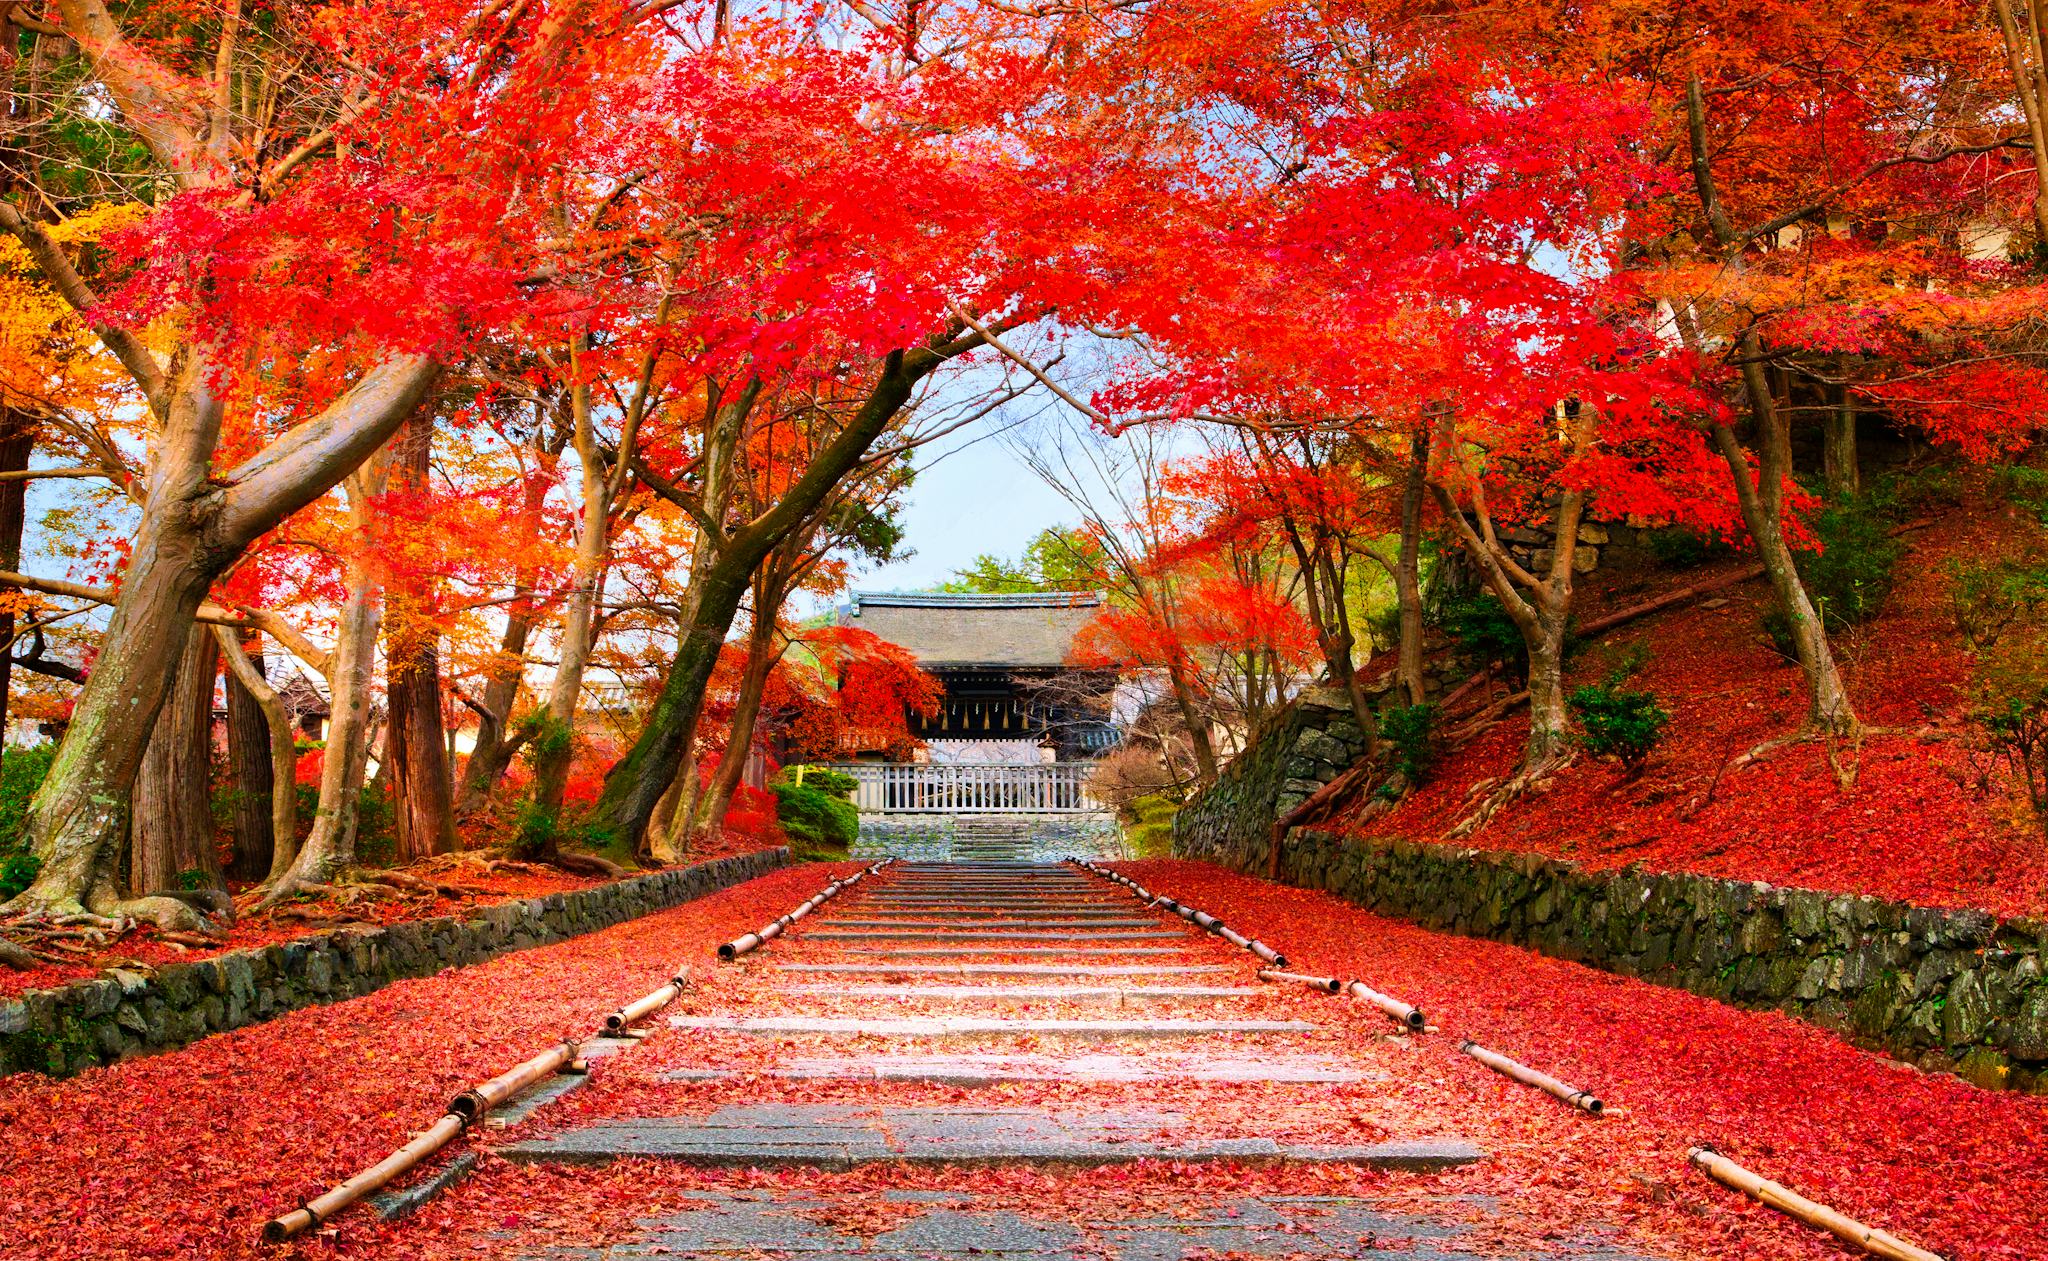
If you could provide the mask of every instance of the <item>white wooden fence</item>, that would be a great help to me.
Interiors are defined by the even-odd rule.
[[[1085,813],[1104,809],[1086,789],[1091,762],[1027,763],[833,763],[833,769],[849,774],[860,781],[852,799],[862,813],[926,813],[949,814],[1002,813]]]

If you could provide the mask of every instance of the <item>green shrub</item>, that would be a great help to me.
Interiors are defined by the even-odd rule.
[[[1429,703],[1393,708],[1380,717],[1380,734],[1393,753],[1393,767],[1411,787],[1419,785],[1426,780],[1441,751],[1439,706]]]
[[[41,866],[41,859],[32,853],[20,852],[8,855],[4,860],[0,860],[0,903],[9,900],[28,888],[33,882]]]
[[[1125,836],[1135,855],[1142,858],[1170,857],[1172,852],[1172,826],[1180,805],[1164,796],[1150,795],[1135,799],[1128,810],[1136,821],[1125,828]]]
[[[1521,632],[1499,600],[1489,593],[1444,598],[1437,610],[1437,624],[1453,642],[1460,659],[1472,670],[1498,665],[1514,678],[1525,678],[1527,673],[1527,648]]]
[[[359,790],[357,810],[356,857],[361,866],[372,868],[388,868],[396,863],[398,856],[395,805],[391,797],[379,784],[367,783]]]
[[[1946,566],[1950,582],[1950,601],[1953,620],[1966,645],[1973,649],[1991,649],[2014,624],[2029,620],[2048,607],[2048,567],[2015,560],[2001,560],[1982,563],[1954,560]]]
[[[853,776],[825,768],[798,765],[784,769],[767,786],[777,799],[777,816],[785,832],[798,847],[844,850],[858,837],[858,811],[849,798],[858,782]]]
[[[2048,644],[2039,633],[2010,636],[1997,647],[1980,655],[1971,688],[1971,716],[1982,731],[1981,758],[1990,764],[1983,771],[2003,766],[2023,782],[2038,822],[2048,830]]]
[[[22,833],[30,801],[44,780],[55,756],[56,744],[49,743],[28,747],[8,747],[0,757],[0,856],[24,847]]]
[[[1863,498],[1871,510],[1895,523],[1900,523],[1960,506],[1964,498],[1964,487],[1959,473],[1952,465],[1930,465],[1917,471],[1888,473],[1874,480]]]
[[[1613,679],[1602,683],[1582,686],[1569,695],[1568,704],[1582,725],[1581,745],[1597,756],[1616,755],[1631,769],[1637,768],[1658,743],[1671,718],[1651,693],[1621,689]]]
[[[1673,569],[1689,569],[1733,555],[1734,548],[1715,531],[1699,532],[1687,527],[1675,525],[1651,531],[1644,537],[1647,549],[1658,565]]]
[[[1997,476],[1998,489],[2008,501],[2028,511],[2044,523],[2048,523],[2048,471],[2021,465],[2011,465],[2000,470]]]

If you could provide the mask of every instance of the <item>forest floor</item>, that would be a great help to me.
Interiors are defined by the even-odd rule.
[[[277,944],[352,924],[378,925],[469,913],[498,903],[582,889],[606,883],[609,877],[575,874],[549,865],[496,861],[475,852],[435,857],[389,871],[399,877],[431,885],[432,889],[352,883],[334,892],[301,895],[263,915],[244,915],[216,938],[179,934],[179,940],[166,939],[147,923],[101,941],[75,937],[21,943],[63,958],[23,970],[0,968],[0,999],[99,975],[108,968],[144,969],[204,959],[224,952]],[[749,838],[730,836],[718,848],[686,857],[683,866],[762,846]],[[230,891],[240,895],[248,890],[238,885]]]
[[[1152,920],[1169,941],[1138,970],[1195,968],[1229,996],[1143,1005],[1143,1016],[1250,1017],[1300,1022],[1281,1032],[1176,1039],[1045,1034],[900,1039],[859,1032],[761,1035],[717,1027],[746,1017],[855,1018],[959,1008],[905,963],[877,979],[817,974],[860,950],[834,939],[903,878],[888,874],[738,965],[715,962],[713,946],[774,917],[852,866],[801,865],[642,920],[210,1038],[182,1050],[54,1081],[19,1074],[0,1083],[0,1254],[21,1261],[54,1258],[762,1256],[788,1238],[822,1239],[823,1254],[970,1256],[979,1245],[912,1253],[901,1241],[993,1222],[1043,1238],[1111,1244],[1165,1231],[1201,1239],[1260,1215],[1370,1210],[1379,1232],[1329,1246],[1310,1221],[1273,1222],[1256,1255],[1563,1256],[1828,1258],[1847,1255],[1830,1240],[1714,1184],[1685,1164],[1687,1147],[1706,1142],[1761,1174],[1961,1261],[2048,1256],[2048,1100],[1996,1094],[1894,1064],[1774,1013],[1752,1013],[1491,942],[1441,935],[1379,918],[1329,898],[1186,862],[1155,860],[1120,869],[1283,949],[1304,972],[1356,976],[1427,1011],[1440,1031],[1406,1037],[1361,1002],[1256,980],[1254,958],[1102,884],[1103,905]],[[731,1169],[641,1157],[592,1166],[506,1160],[512,1146],[609,1123],[688,1128],[724,1109],[810,1114],[835,1108],[881,1130],[912,1125],[921,1110],[1175,1117],[1154,1139],[1260,1138],[1305,1145],[1458,1138],[1477,1144],[1484,1158],[1444,1173],[1393,1172],[1347,1163],[1015,1162],[925,1166],[795,1160]],[[585,1086],[506,1129],[476,1128],[461,1143],[486,1149],[472,1176],[408,1219],[387,1224],[361,1205],[281,1250],[257,1242],[262,1221],[362,1168],[432,1120],[454,1093],[563,1037],[585,1034],[618,1004],[658,985],[684,963],[697,982],[635,1049],[599,1061]],[[1067,1064],[1145,1063],[1157,1071],[1136,1083],[1075,1071],[975,1087],[857,1073],[785,1076],[822,1059],[861,1062],[932,1052]],[[1467,1036],[1602,1095],[1611,1111],[1594,1119],[1494,1074],[1456,1050]],[[1351,1078],[1334,1084],[1200,1080],[1194,1069],[1221,1056],[1236,1064],[1339,1063]],[[1003,1007],[1004,1015],[1097,1018],[1131,1011],[1046,997]],[[739,1222],[743,1238],[710,1252],[681,1243]],[[982,946],[976,963],[1015,964],[1028,957]],[[885,1000],[833,987],[895,987]],[[1093,1256],[1139,1256],[1105,1244]]]
[[[1618,763],[1581,757],[1538,795],[1512,803],[1463,844],[1570,859],[1597,869],[1633,865],[1884,897],[1939,907],[1978,907],[2006,916],[2048,916],[2048,842],[2020,792],[1976,766],[1962,736],[1970,662],[1950,614],[1948,564],[1955,559],[2038,553],[2047,537],[2032,515],[1975,493],[1925,528],[1906,532],[1895,587],[1880,616],[1834,641],[1859,712],[1874,731],[1853,756],[1861,769],[1852,790],[1841,791],[1821,744],[1790,744],[1757,765],[1719,773],[1730,759],[1801,726],[1808,700],[1801,673],[1770,646],[1758,623],[1773,598],[1763,579],[1741,583],[1617,629],[1582,649],[1569,666],[1568,687],[1601,680],[1636,651],[1648,654],[1625,686],[1654,693],[1674,719],[1641,774],[1627,775]],[[1476,785],[1513,769],[1526,731],[1526,709],[1516,709],[1442,761],[1430,781],[1397,809],[1363,827],[1371,836],[1437,841],[1470,810]],[[1751,564],[1746,556],[1682,571],[1591,575],[1579,585],[1577,615],[1584,622]]]

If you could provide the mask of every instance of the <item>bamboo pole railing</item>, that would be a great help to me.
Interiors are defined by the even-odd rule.
[[[760,929],[718,946],[717,955],[721,960],[732,961],[762,946],[811,913],[844,890],[860,882],[864,877],[875,874],[894,861],[893,857],[884,859],[840,880],[836,880],[797,908]]]
[[[1359,981],[1344,981],[1336,978],[1269,969],[1263,969],[1257,974],[1261,980],[1297,982],[1333,994],[1345,993],[1373,1005],[1398,1024],[1419,1032],[1427,1027],[1426,1017],[1421,1010],[1370,988]]]
[[[1164,909],[1249,952],[1275,967],[1284,968],[1289,964],[1287,958],[1263,942],[1245,937],[1231,930],[1220,920],[1195,908],[1187,906],[1165,895],[1155,894],[1121,874],[1085,859],[1071,858],[1069,862],[1099,877],[1123,886],[1150,907]]]
[[[1704,1146],[1690,1148],[1687,1160],[1716,1181],[1870,1253],[1891,1261],[1943,1261],[1943,1257],[1804,1197],[1775,1182],[1759,1176]]]
[[[563,1042],[499,1075],[456,1095],[441,1118],[394,1152],[296,1209],[264,1223],[261,1234],[268,1243],[281,1243],[331,1219],[338,1212],[407,1173],[448,1145],[492,1108],[543,1078],[580,1063],[578,1043]]]

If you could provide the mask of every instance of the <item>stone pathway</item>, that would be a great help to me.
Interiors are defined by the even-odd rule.
[[[1203,1107],[1204,1092],[1278,1091],[1293,1097],[1272,1113],[1312,1111],[1317,1091],[1365,1088],[1390,1076],[1371,1064],[1407,1038],[1356,1006],[1258,982],[1258,960],[1173,916],[1144,908],[1116,887],[1069,866],[984,863],[891,866],[720,975],[745,980],[743,1006],[678,1011],[665,1024],[685,1037],[657,1078],[683,1089],[765,1080],[815,1083],[829,1102],[730,1102],[680,1115],[609,1119],[496,1149],[514,1162],[584,1164],[650,1157],[698,1165],[846,1170],[885,1164],[938,1169],[1020,1165],[1080,1170],[1150,1161],[1336,1164],[1428,1173],[1485,1159],[1473,1142],[1441,1134],[1291,1135],[1284,1117],[1265,1125],[1260,1107]],[[942,1258],[1186,1261],[1212,1256],[1460,1258],[1459,1229],[1351,1198],[1273,1197],[1218,1203],[1194,1217],[1051,1223],[978,1201],[962,1192],[886,1191],[906,1208],[900,1227],[841,1231],[802,1193],[697,1192],[690,1212],[650,1213],[638,1241],[606,1250],[545,1253],[554,1261],[671,1256]],[[998,1096],[987,1102],[886,1102],[872,1093],[909,1085],[954,1087]],[[1075,1099],[1073,1091],[1125,1089],[1154,1084],[1166,1107],[1134,1107],[1129,1096]],[[1542,1256],[1616,1257],[1592,1236],[1564,1241]],[[1002,1092],[1052,1089],[1044,1105]]]

